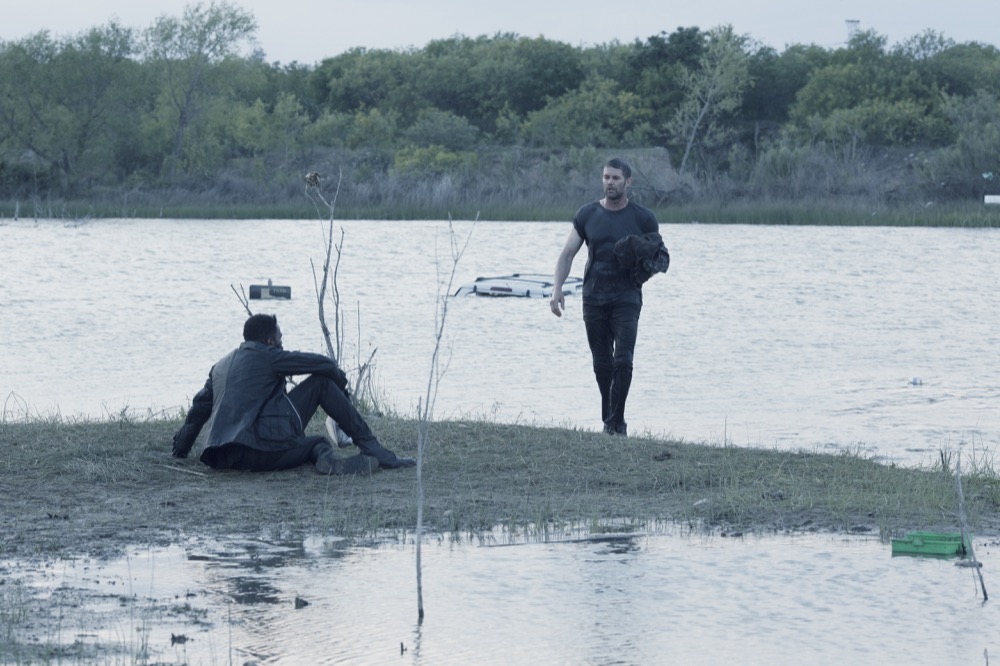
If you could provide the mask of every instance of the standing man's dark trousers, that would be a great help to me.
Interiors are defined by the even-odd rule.
[[[625,407],[633,372],[633,357],[641,308],[641,303],[616,303],[605,305],[583,304],[583,315],[588,342],[592,355],[594,372],[601,396],[602,406],[602,417],[605,432],[625,435],[627,431],[625,420]]]

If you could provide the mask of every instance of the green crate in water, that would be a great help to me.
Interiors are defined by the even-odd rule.
[[[964,556],[968,551],[966,545],[969,539],[963,540],[962,533],[943,533],[922,531],[908,532],[904,538],[892,538],[892,554],[939,556]]]

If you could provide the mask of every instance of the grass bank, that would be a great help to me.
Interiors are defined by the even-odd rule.
[[[887,465],[855,452],[835,455],[696,444],[645,437],[617,438],[580,430],[450,420],[432,425],[425,458],[425,523],[431,530],[471,533],[499,526],[521,531],[580,522],[598,531],[622,522],[647,530],[659,522],[681,522],[697,528],[764,532],[773,530],[869,532],[885,537],[910,529],[958,529],[954,460],[945,458],[924,470]],[[129,544],[165,544],[189,535],[286,537],[310,533],[364,536],[384,530],[409,531],[416,522],[414,470],[385,471],[365,478],[321,477],[310,467],[276,473],[213,472],[196,460],[200,442],[190,460],[174,460],[167,455],[178,420],[139,420],[123,416],[107,421],[0,422],[0,534],[0,557],[59,556],[72,554],[113,555]],[[983,536],[1000,533],[1000,478],[991,463],[967,451],[962,464],[967,517],[974,532]],[[416,422],[396,417],[376,417],[371,424],[384,443],[401,454],[415,454]],[[322,432],[318,420],[310,428]]]
[[[709,203],[653,206],[660,222],[668,223],[845,226],[948,227],[988,228],[1000,227],[1000,207],[973,202],[930,205],[924,204],[889,206],[832,200],[827,202],[807,201]],[[35,210],[22,202],[0,201],[0,221],[14,219],[58,219],[75,220],[115,218],[156,220],[161,219],[327,219],[328,212],[315,206],[305,199],[283,203],[193,203],[176,200],[172,197],[163,203],[133,206],[123,209],[119,204],[82,201],[50,201]],[[575,200],[564,204],[520,202],[486,204],[459,204],[452,206],[409,204],[350,205],[344,202],[337,205],[336,218],[347,220],[444,220],[521,221],[569,221],[583,200]]]

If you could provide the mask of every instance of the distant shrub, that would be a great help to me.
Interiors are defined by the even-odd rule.
[[[453,151],[439,145],[426,146],[428,147],[411,146],[401,149],[396,153],[392,168],[393,175],[400,176],[412,176],[446,174],[460,174],[476,167],[478,163],[478,156],[473,152]]]

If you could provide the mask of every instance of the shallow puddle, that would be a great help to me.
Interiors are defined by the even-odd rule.
[[[258,664],[502,664],[513,663],[634,664],[669,663],[762,664],[842,663],[983,664],[1000,659],[1000,610],[993,599],[984,604],[977,574],[949,559],[892,556],[890,546],[873,537],[817,535],[727,537],[670,533],[591,536],[574,533],[528,539],[499,532],[475,539],[429,538],[422,546],[424,621],[418,624],[415,547],[411,537],[365,544],[319,539],[293,543],[188,541],[167,548],[135,549],[118,561],[1,562],[4,632],[18,634],[22,646],[33,642],[63,645],[57,663]],[[1000,579],[995,579],[1000,542],[974,540],[987,592],[1000,593]],[[0,653],[2,663],[25,663],[24,655]]]

